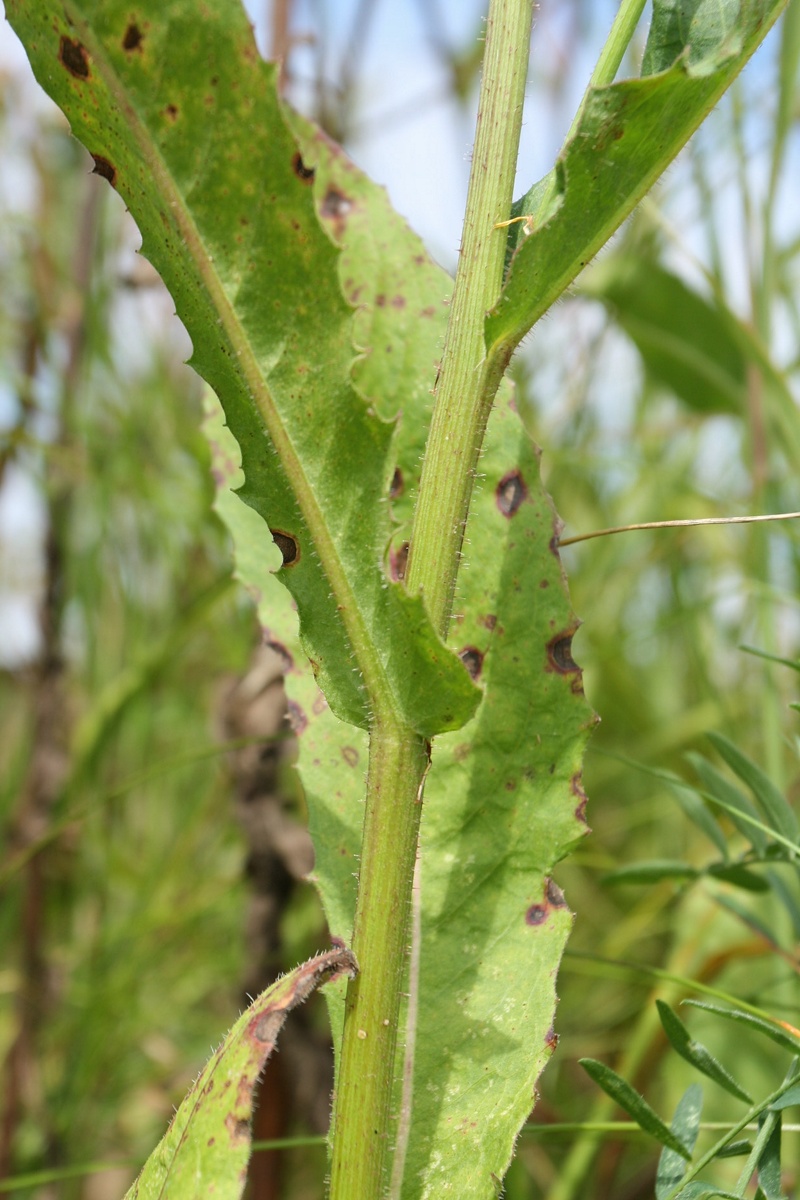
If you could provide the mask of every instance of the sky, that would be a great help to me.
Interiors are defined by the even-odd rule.
[[[356,107],[359,117],[345,145],[359,166],[387,189],[394,206],[425,240],[435,258],[452,272],[455,264],[468,177],[476,97],[460,107],[452,98],[440,57],[431,48],[430,22],[422,14],[439,13],[438,35],[453,48],[467,49],[481,33],[484,3],[467,0],[378,0],[364,40],[363,70],[358,75]],[[550,169],[612,20],[617,5],[610,0],[583,3],[584,26],[580,37],[569,21],[572,6],[544,0],[537,8],[532,40],[531,61],[515,194],[519,195]],[[32,579],[38,574],[30,550],[40,543],[44,508],[29,477],[11,470],[0,494],[0,663],[27,657],[36,647],[36,625],[31,604]],[[0,21],[0,76],[15,82],[4,91],[13,104],[8,119],[20,150],[0,171],[0,211],[23,211],[32,206],[33,175],[24,163],[38,115],[54,107],[32,79],[24,53],[7,23]],[[308,106],[317,55],[308,35],[323,22],[329,79],[338,78],[342,53],[352,31],[355,12],[364,10],[364,0],[297,0],[292,33],[299,41],[292,96],[301,108]],[[245,0],[262,54],[267,52],[269,0]],[[0,387],[0,425],[8,418],[8,402]],[[774,51],[763,47],[759,58],[765,62]],[[608,406],[611,420],[618,419],[613,403]],[[139,340],[124,336],[121,342],[131,344]],[[146,319],[136,313],[124,319]],[[747,70],[761,70],[756,61]],[[796,209],[796,192],[789,203]]]

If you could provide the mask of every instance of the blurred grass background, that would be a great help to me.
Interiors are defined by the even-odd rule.
[[[85,155],[17,67],[0,78],[0,421],[0,821],[0,948],[0,1181],[31,1172],[79,1173],[27,1187],[0,1184],[10,1195],[95,1200],[121,1195],[204,1060],[237,1013],[254,966],[244,932],[249,890],[222,713],[230,687],[250,669],[259,638],[250,604],[231,580],[227,541],[210,509],[212,490],[201,424],[201,384],[181,363],[190,350],[162,290],[133,252],[138,240],[116,196],[89,172]],[[542,1078],[537,1123],[570,1123],[616,1115],[576,1063],[585,1054],[611,1062],[667,1117],[694,1073],[668,1051],[654,1012],[656,994],[677,1003],[687,991],[649,975],[650,966],[714,984],[799,1025],[796,934],[785,899],[772,890],[750,896],[715,880],[609,888],[603,876],[620,864],[671,857],[702,867],[714,853],[651,767],[691,776],[685,753],[708,749],[706,730],[723,731],[793,799],[798,791],[797,673],[739,650],[743,642],[794,661],[800,654],[797,527],[784,525],[621,534],[563,550],[575,608],[585,623],[574,644],[590,701],[603,720],[589,751],[585,781],[594,834],[558,872],[577,921],[560,982],[559,1050]],[[544,452],[542,470],[570,534],[636,521],[797,510],[800,460],[797,80],[800,16],[793,0],[787,18],[612,249],[533,334],[514,368],[526,421]],[[275,2],[259,15],[261,40],[286,53],[286,93],[367,159],[364,129],[375,94],[373,22],[380,23],[384,0],[363,0],[347,9]],[[513,1200],[635,1200],[652,1195],[655,1152],[641,1137],[524,1133],[505,1193]],[[611,4],[542,4],[534,39],[528,120],[566,126],[610,18]],[[440,67],[439,81],[469,132],[478,68],[478,18],[453,23],[448,6],[407,1],[402,11]],[[751,1088],[771,1088],[783,1073],[782,1054],[695,1015],[690,1024]],[[317,1146],[286,1155],[281,1176],[251,1184],[254,1199],[320,1197],[325,1152]],[[324,936],[312,893],[295,888],[280,914],[282,956],[290,967]],[[707,1085],[707,1119],[732,1120],[732,1104]],[[786,1193],[797,1187],[797,1136],[785,1137]],[[395,110],[394,122],[418,118],[432,98]],[[732,897],[761,924],[756,928],[724,906]],[[786,894],[797,895],[795,872],[786,873]],[[123,1165],[88,1175],[94,1163]]]

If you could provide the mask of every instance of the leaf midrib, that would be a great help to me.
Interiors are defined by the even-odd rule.
[[[106,86],[125,116],[126,125],[151,169],[156,188],[166,203],[177,226],[185,249],[206,289],[209,301],[234,352],[237,368],[258,408],[311,535],[320,563],[338,603],[337,607],[366,690],[371,724],[404,725],[386,673],[368,628],[364,613],[349,583],[346,570],[290,435],[261,371],[245,331],[212,263],[213,257],[205,251],[205,244],[167,164],[148,131],[148,126],[130,97],[119,74],[108,59],[104,45],[95,35],[88,19],[81,16],[72,22],[79,29]]]

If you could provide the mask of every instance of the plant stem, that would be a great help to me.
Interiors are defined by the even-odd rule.
[[[608,85],[613,83],[641,16],[646,0],[622,0],[609,33],[588,84],[580,105],[577,110],[565,139],[565,143],[569,141],[578,128],[589,95],[592,89]]]
[[[502,283],[506,236],[494,226],[510,211],[526,78],[533,0],[492,0],[487,21],[486,49],[475,144],[461,252],[416,515],[407,583],[411,591],[423,591],[434,623],[444,634],[449,620],[463,534],[482,436],[503,367],[486,361],[483,331],[485,312],[497,299]],[[385,1189],[390,1150],[397,1037],[408,948],[410,902],[428,747],[421,737],[400,725],[378,703],[371,733],[366,809],[353,943],[362,974],[348,986],[342,1047],[334,1107],[334,1135],[330,1191],[331,1200],[379,1200]]]
[[[352,947],[362,971],[351,983],[347,991],[343,1040],[334,1107],[334,1130],[330,1200],[377,1200],[382,1194],[389,1151],[394,1068],[403,982],[408,946],[408,919],[421,807],[420,787],[429,760],[425,740],[405,729],[378,727],[372,731],[359,885]]]
[[[432,621],[444,636],[449,621],[463,536],[480,448],[493,398],[507,363],[488,360],[484,338],[484,314],[496,302],[502,286],[506,239],[505,231],[495,227],[510,212],[525,90],[533,0],[492,0],[487,21],[485,55],[476,133],[461,249],[414,523],[406,580],[410,592],[423,592]]]

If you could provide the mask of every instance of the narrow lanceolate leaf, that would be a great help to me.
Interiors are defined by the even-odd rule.
[[[260,60],[246,15],[237,0],[204,5],[169,0],[8,0],[6,14],[26,46],[38,79],[66,113],[75,134],[93,154],[97,170],[123,197],[143,233],[143,252],[162,274],[194,344],[192,364],[221,396],[228,424],[240,445],[245,481],[240,495],[266,522],[280,551],[278,574],[297,602],[302,640],[330,705],[342,718],[365,728],[377,708],[426,735],[462,725],[479,698],[464,669],[438,641],[420,602],[388,582],[380,564],[387,533],[387,501],[394,467],[390,457],[392,427],[374,415],[350,381],[352,311],[340,293],[335,250],[315,214],[311,177],[281,116],[272,67]]]
[[[771,1022],[746,1011],[728,1008],[707,1001],[687,1000],[685,1003],[744,1025],[764,1035],[779,1045],[796,1053],[800,1050],[800,1031],[784,1022]]]
[[[765,817],[775,830],[789,840],[796,843],[798,838],[798,821],[795,813],[781,792],[760,767],[740,751],[730,740],[719,734],[713,732],[708,734],[709,739],[732,770],[752,791]]]
[[[786,5],[786,0],[745,0],[727,7],[726,12],[736,9],[733,22],[718,23],[719,4],[697,5],[697,17],[686,30],[673,30],[680,42],[685,34],[690,40],[685,53],[675,61],[673,44],[652,52],[649,65],[659,73],[590,91],[576,133],[565,147],[549,180],[536,185],[515,207],[515,213],[534,217],[531,222],[510,227],[516,249],[500,300],[485,322],[487,351],[506,357],[604,244],[668,166],[753,53]],[[654,23],[662,27],[661,15],[676,5],[654,4]]]
[[[127,1194],[126,1200],[161,1200],[165,1197],[213,1197],[217,1200],[238,1200],[244,1187],[251,1144],[250,1124],[253,1106],[253,1091],[289,1011],[304,1001],[315,988],[339,972],[354,976],[358,968],[350,951],[336,949],[323,954],[298,967],[263,992],[237,1021],[200,1075],[177,1112],[163,1140],[150,1157],[138,1179]]]
[[[686,1161],[691,1158],[691,1151],[676,1134],[672,1132],[639,1093],[619,1075],[606,1065],[594,1059],[585,1058],[578,1061],[597,1085],[604,1091],[646,1132]]]
[[[669,1041],[678,1054],[700,1071],[733,1095],[746,1103],[752,1103],[752,1098],[736,1081],[727,1070],[711,1053],[703,1044],[692,1039],[686,1027],[669,1006],[660,999],[656,1003],[660,1020]]]
[[[652,379],[671,389],[692,410],[703,413],[724,412],[745,415],[747,399],[747,362],[729,316],[689,286],[675,274],[648,258],[631,254],[613,254],[603,258],[580,278],[581,293],[603,300],[618,322],[634,342]]]
[[[681,1098],[670,1126],[672,1132],[688,1150],[693,1150],[698,1136],[703,1099],[702,1087],[696,1083],[692,1083]],[[686,1163],[684,1157],[668,1147],[664,1147],[659,1159],[655,1188],[656,1200],[663,1200],[677,1187],[686,1172]]]

